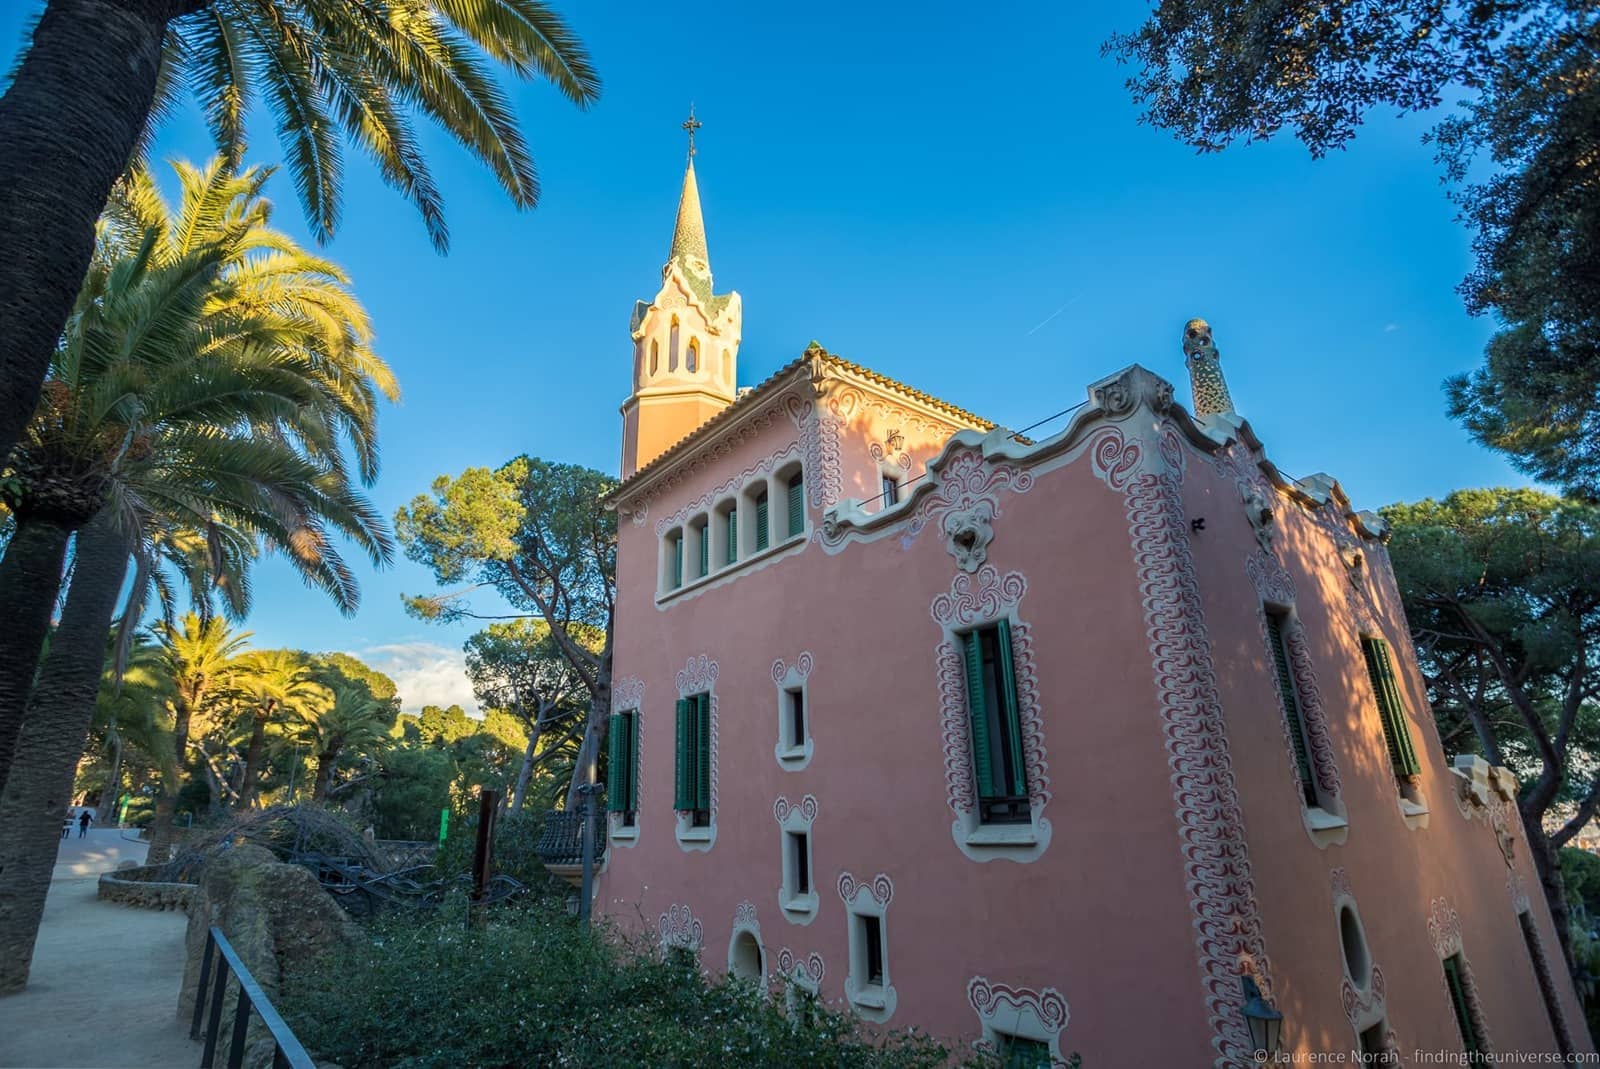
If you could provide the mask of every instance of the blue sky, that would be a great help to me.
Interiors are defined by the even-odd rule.
[[[620,404],[628,389],[631,302],[654,294],[669,241],[685,152],[680,124],[692,100],[702,120],[697,161],[716,287],[741,292],[745,311],[739,382],[754,383],[798,354],[809,341],[1015,428],[1082,400],[1085,384],[1134,360],[1182,383],[1180,326],[1196,314],[1212,322],[1236,403],[1288,473],[1332,472],[1362,508],[1479,485],[1526,482],[1444,416],[1441,379],[1477,365],[1492,324],[1467,317],[1454,288],[1470,266],[1468,233],[1457,223],[1422,135],[1428,122],[1374,113],[1350,151],[1316,162],[1292,139],[1202,157],[1138,120],[1115,64],[1098,56],[1102,40],[1141,21],[1146,3],[1006,5],[811,3],[807,5],[558,3],[589,47],[606,85],[599,105],[582,113],[541,84],[512,88],[543,179],[543,201],[534,213],[514,212],[486,171],[435,132],[424,140],[447,200],[452,252],[436,256],[414,211],[353,154],[348,162],[343,224],[327,253],[350,271],[406,396],[382,418],[383,472],[371,496],[389,514],[441,475],[526,453],[617,470]],[[277,561],[261,566],[250,628],[258,645],[347,650],[396,675],[408,704],[470,699],[458,649],[472,627],[426,625],[404,615],[399,594],[433,589],[425,571],[403,561],[381,572],[363,567],[363,607],[348,620]],[[193,115],[180,115],[161,132],[156,155],[203,159],[210,145]],[[306,234],[292,186],[281,173],[271,181],[280,226]],[[38,0],[0,5],[0,42],[15,42]],[[269,120],[256,116],[250,159],[279,160]]]

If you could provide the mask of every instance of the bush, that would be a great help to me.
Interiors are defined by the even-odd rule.
[[[569,885],[550,876],[536,852],[544,819],[544,813],[525,810],[515,818],[502,814],[495,822],[492,864],[494,873],[510,876],[528,887],[532,898],[555,896],[565,900],[571,890]],[[436,874],[444,878],[471,872],[478,821],[478,811],[475,807],[468,813],[452,812],[448,837],[435,856]],[[604,824],[598,824],[598,833],[604,835]]]
[[[738,981],[709,983],[693,969],[667,962],[636,945],[586,935],[558,909],[541,908],[497,915],[472,932],[449,909],[429,919],[386,918],[371,929],[371,942],[324,957],[310,974],[297,978],[284,1001],[285,1018],[315,1057],[352,1069],[419,1069],[541,1065],[620,1067],[778,1066],[805,1069],[933,1067],[945,1064],[947,1052],[926,1038],[895,1033],[878,1043],[857,1033],[853,1019],[819,1007],[809,1028],[797,1028],[768,995]]]

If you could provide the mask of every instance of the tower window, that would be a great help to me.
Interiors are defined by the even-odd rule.
[[[659,372],[659,342],[652,339],[650,353],[650,373],[653,375]]]
[[[686,352],[685,366],[687,371],[694,372],[698,370],[698,359],[699,353],[697,340],[691,339]]]
[[[797,472],[787,482],[788,535],[793,536],[803,533],[805,526],[804,495],[804,487],[802,474]]]
[[[679,343],[680,325],[675,316],[671,323],[669,337],[668,371],[677,371],[679,360]]]

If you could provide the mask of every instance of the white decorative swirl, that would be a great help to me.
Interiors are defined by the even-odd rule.
[[[658,918],[658,933],[663,947],[684,949],[697,952],[703,944],[704,927],[702,922],[695,917],[687,904],[674,903]]]
[[[657,538],[663,537],[668,530],[680,525],[693,516],[708,511],[713,505],[744,487],[757,477],[770,475],[779,465],[793,458],[801,450],[795,445],[791,444],[759,461],[683,506],[670,515],[659,519],[654,527]]]
[[[772,665],[771,674],[774,683],[781,686],[784,682],[792,668],[801,680],[808,679],[814,666],[814,659],[812,653],[808,650],[801,652],[792,666],[787,663],[781,658],[775,659]]]
[[[775,802],[773,811],[776,820],[780,825],[784,824],[792,813],[798,813],[802,821],[808,825],[815,821],[818,810],[817,798],[810,794],[806,794],[797,806],[792,806],[785,797],[780,796]]]
[[[980,976],[970,980],[966,991],[969,1003],[981,1019],[989,1021],[1003,1009],[1014,1013],[1024,1008],[1031,1009],[1034,1015],[1049,1034],[1055,1035],[1064,1029],[1070,1018],[1068,1004],[1059,991],[1049,986],[1039,990],[996,983]]]
[[[945,627],[960,628],[992,621],[1019,603],[1028,588],[1026,578],[1021,572],[1009,572],[1002,577],[993,565],[985,565],[974,574],[960,573],[955,577],[950,591],[935,596],[931,606],[932,619]]]
[[[893,884],[888,876],[882,873],[875,875],[870,885],[858,883],[850,872],[843,872],[838,880],[838,891],[843,902],[848,905],[856,900],[858,893],[866,892],[880,907],[888,907],[893,896]]]
[[[611,709],[613,713],[641,709],[645,684],[640,678],[629,676],[625,676],[613,682],[611,694]]]

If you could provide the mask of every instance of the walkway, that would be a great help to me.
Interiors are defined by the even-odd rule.
[[[85,838],[62,841],[31,971],[29,987],[21,994],[0,998],[0,1067],[7,1069],[146,1069],[186,1069],[199,1063],[200,1048],[186,1039],[187,1029],[176,1020],[176,1007],[183,966],[185,915],[141,910],[97,901],[97,875],[124,860],[142,861],[146,845],[124,839],[118,829],[95,829]]]

